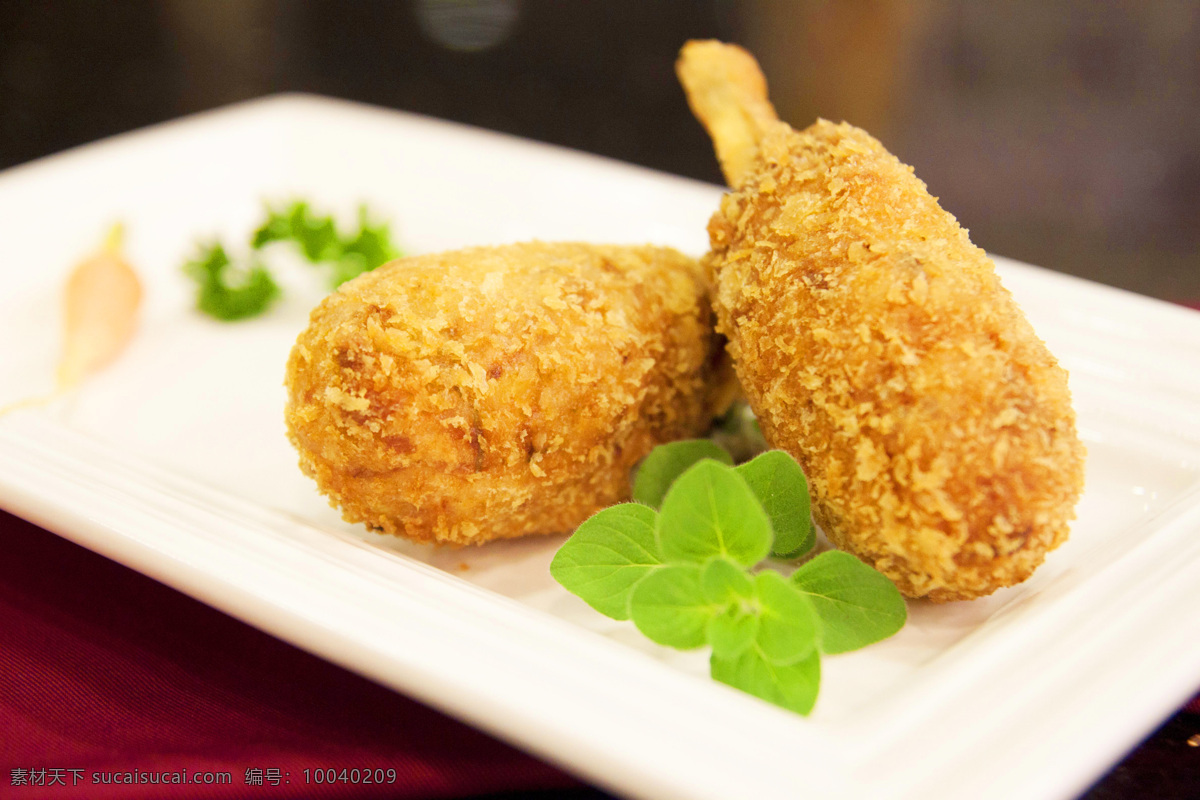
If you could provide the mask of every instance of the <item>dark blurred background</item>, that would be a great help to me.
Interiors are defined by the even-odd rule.
[[[911,165],[987,250],[1163,298],[1200,300],[1200,2],[1044,0],[733,0],[573,2],[546,0],[163,0],[0,2],[0,168],[125,130],[227,103],[281,91],[316,92],[434,115],[585,150],[712,182],[721,180],[709,143],[689,113],[672,71],[677,48],[688,37],[718,37],[748,45],[763,63],[780,114],[800,127],[819,115],[863,125]]]

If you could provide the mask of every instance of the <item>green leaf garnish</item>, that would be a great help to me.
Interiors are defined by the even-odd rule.
[[[709,644],[713,678],[798,713],[809,714],[816,700],[821,674],[820,655],[854,649],[890,636],[904,624],[907,606],[888,579],[846,553],[832,552],[819,555],[787,577],[771,569],[751,573],[771,552],[795,553],[810,550],[814,540],[806,480],[798,464],[783,452],[769,452],[735,469],[722,449],[694,441],[657,448],[644,462],[638,476],[638,502],[614,506],[593,516],[564,544],[552,562],[551,573],[562,585],[602,612],[617,619],[630,618],[642,633],[657,643],[686,650]]]
[[[665,561],[703,563],[713,557],[724,556],[743,566],[754,566],[768,554],[772,539],[770,521],[743,478],[730,467],[710,459],[704,459],[692,466],[674,482],[663,501],[658,526],[659,540]]]
[[[746,481],[770,518],[775,537],[771,549],[773,555],[783,558],[793,558],[808,552],[815,544],[815,530],[812,523],[807,481],[798,463],[783,450],[770,450],[737,467],[737,471]]]
[[[625,620],[630,618],[629,601],[633,587],[647,574],[661,565],[655,533],[656,513],[651,509],[638,503],[625,503],[601,510],[583,523],[576,532],[557,552],[550,565],[550,571],[555,580],[601,613],[614,619]]]
[[[706,599],[701,587],[702,567],[692,564],[676,564],[665,566],[646,575],[634,588],[630,605],[633,622],[642,633],[655,642],[679,649],[691,649],[707,643],[707,628],[711,619],[723,610],[719,605],[711,603]]]
[[[858,649],[891,636],[902,628],[906,620],[907,607],[895,585],[883,575],[851,555],[838,551],[829,551],[819,555],[796,570],[791,577],[792,584],[807,596],[823,623],[822,650],[827,653],[839,653]]]
[[[305,201],[295,201],[281,212],[268,207],[266,220],[253,235],[251,244],[254,249],[260,249],[271,242],[290,241],[296,243],[307,260],[316,263],[335,259],[342,250],[334,219],[330,216],[316,216]]]
[[[275,242],[293,242],[310,263],[331,265],[330,282],[333,289],[348,280],[400,256],[401,252],[391,242],[389,227],[386,223],[371,224],[367,207],[361,205],[358,212],[358,230],[348,236],[341,235],[332,216],[315,214],[306,201],[295,201],[281,211],[267,207],[267,219],[254,233],[251,245],[256,250]]]
[[[733,459],[725,449],[708,439],[695,439],[678,441],[658,446],[642,461],[636,472],[632,496],[634,500],[659,509],[670,485],[690,467],[706,457],[732,466]]]
[[[707,631],[708,642],[712,648],[713,653],[723,658],[735,658],[743,653],[754,643],[760,628],[761,618],[759,614],[751,612],[737,605],[731,605],[710,619]]]
[[[350,279],[399,257],[403,254],[392,242],[389,227],[386,223],[371,224],[366,206],[359,206],[358,217],[358,231],[347,239],[343,240],[341,253],[335,264],[332,279],[334,287]]]
[[[706,600],[712,603],[722,605],[737,603],[742,604],[753,604],[756,596],[753,578],[740,566],[725,558],[715,558],[706,564],[701,575],[701,586]]]
[[[821,671],[819,652],[814,651],[807,658],[785,665],[769,662],[757,647],[751,647],[734,659],[719,658],[715,652],[710,661],[711,674],[714,679],[779,706],[803,715],[810,713],[818,696]]]
[[[198,283],[197,308],[212,317],[226,321],[234,321],[257,315],[265,310],[279,294],[279,288],[266,269],[259,265],[254,265],[248,270],[239,270],[233,267],[224,247],[218,243],[211,243],[202,247],[198,255],[184,265],[185,272]]]
[[[708,641],[715,653],[727,658],[736,657],[751,645],[758,633],[760,618],[753,580],[742,567],[724,558],[718,558],[708,562],[701,575],[701,586],[705,599],[713,605],[725,609],[710,620],[708,630]]]
[[[253,234],[250,245],[256,252],[274,242],[293,242],[307,261],[329,268],[330,285],[335,288],[345,281],[401,256],[400,250],[392,243],[387,223],[371,223],[366,206],[359,207],[357,231],[345,236],[341,235],[332,216],[314,214],[306,201],[295,201],[280,211],[267,207],[267,218]],[[197,282],[197,308],[210,316],[224,320],[239,320],[261,314],[280,293],[279,287],[265,266],[256,258],[248,268],[235,267],[225,248],[218,242],[203,247],[199,256],[185,264],[184,271]]]
[[[756,638],[756,645],[763,658],[774,664],[791,664],[807,656],[816,649],[821,633],[821,622],[810,600],[785,578],[776,572],[768,570],[756,575],[754,583],[757,597],[761,606],[761,619]]]

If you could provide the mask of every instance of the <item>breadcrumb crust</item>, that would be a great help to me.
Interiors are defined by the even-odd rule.
[[[1084,448],[1078,439],[1066,376],[996,276],[992,262],[908,168],[863,130],[822,120],[798,133],[781,121],[765,129],[755,168],[738,189],[725,196],[709,227],[712,252],[704,259],[717,290],[718,330],[727,336],[738,375],[768,442],[795,455],[807,474],[814,499],[814,515],[832,542],[878,568],[908,596],[943,601],[975,598],[1026,579],[1065,538],[1084,482]]]
[[[523,535],[570,531],[598,509],[629,498],[629,471],[655,444],[701,434],[730,401],[734,384],[721,337],[716,336],[707,283],[697,262],[669,248],[533,242],[500,247],[481,247],[398,260],[345,284],[312,311],[309,327],[298,338],[287,363],[287,429],[303,470],[348,520],[416,540],[468,544]]]

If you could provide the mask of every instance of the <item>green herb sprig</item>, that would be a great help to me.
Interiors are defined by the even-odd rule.
[[[330,266],[330,284],[333,289],[348,280],[400,256],[401,252],[392,242],[389,226],[382,222],[372,223],[368,209],[364,204],[358,208],[357,230],[349,235],[341,235],[332,216],[315,214],[307,201],[297,200],[279,210],[267,206],[267,218],[253,234],[251,245],[257,251],[274,242],[290,242],[295,244],[303,257],[311,263]]]
[[[280,293],[280,288],[266,268],[259,263],[255,263],[248,269],[239,269],[233,265],[223,246],[217,242],[201,245],[197,256],[185,263],[184,271],[197,282],[197,308],[212,317],[225,321],[235,321],[258,315],[263,312]]]
[[[822,552],[787,575],[762,562],[770,556],[796,558],[815,547],[807,484],[800,466],[784,451],[769,451],[735,468],[730,455],[709,440],[692,440],[656,447],[635,475],[634,502],[608,507],[586,520],[558,551],[551,564],[551,576],[598,611],[614,619],[629,620],[652,641],[682,650],[711,646],[710,666],[712,678],[800,714],[808,714],[816,702],[820,681],[820,655],[855,650],[893,635],[906,623],[906,604],[889,579],[845,552]]]
[[[197,284],[196,306],[201,312],[224,321],[241,320],[261,314],[281,295],[281,290],[265,264],[263,249],[274,243],[292,243],[305,260],[328,270],[328,284],[334,289],[346,281],[401,256],[401,250],[393,243],[389,226],[382,222],[373,222],[367,206],[359,206],[356,230],[346,234],[340,233],[333,216],[316,214],[307,201],[297,200],[277,209],[267,205],[265,219],[253,234],[250,243],[252,254],[249,267],[235,265],[223,245],[217,241],[202,245],[197,256],[187,262],[183,269]]]

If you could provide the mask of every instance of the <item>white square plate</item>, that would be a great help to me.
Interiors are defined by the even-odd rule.
[[[118,362],[67,397],[0,417],[0,505],[306,649],[463,718],[619,793],[642,798],[1065,798],[1077,793],[1184,700],[1200,676],[1200,314],[998,258],[1001,276],[1068,371],[1089,456],[1087,488],[1071,538],[1028,583],[979,601],[941,606],[912,602],[907,628],[884,644],[825,660],[822,694],[811,718],[795,716],[709,680],[704,653],[675,653],[645,642],[631,626],[601,617],[553,583],[546,568],[561,536],[455,550],[412,545],[345,524],[300,473],[283,431],[283,362],[320,288],[293,280],[285,300],[265,318],[227,326],[197,315],[180,266],[202,236],[243,243],[261,215],[261,202],[302,196],[349,219],[360,200],[392,218],[401,244],[411,253],[532,238],[668,244],[699,255],[720,189],[615,162],[404,114],[319,98],[284,96],[248,103],[108,140],[14,169],[0,176],[0,219],[6,220],[0,294],[0,405],[50,389],[58,347],[59,295],[65,275],[118,218],[128,226],[128,254],[148,288],[140,334]]]

